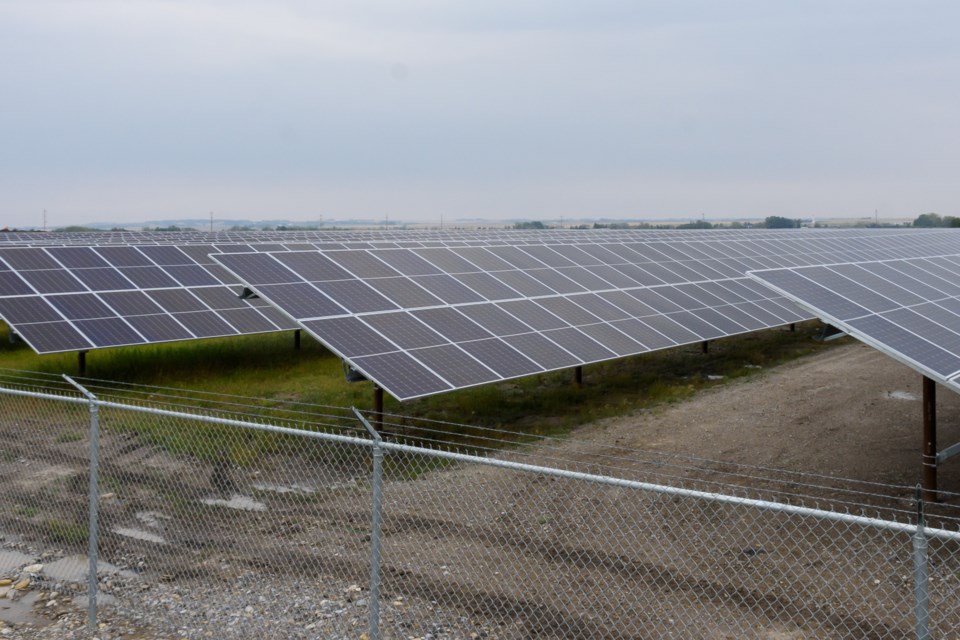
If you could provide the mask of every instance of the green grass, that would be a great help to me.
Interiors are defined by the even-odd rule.
[[[840,341],[824,344],[811,339],[819,325],[805,322],[794,332],[779,328],[711,342],[709,353],[702,354],[699,343],[584,367],[582,387],[575,384],[572,370],[542,374],[401,403],[385,397],[385,412],[522,432],[534,435],[561,435],[581,424],[682,401],[700,390],[746,376],[757,375],[778,364],[825,349]],[[131,383],[263,398],[279,410],[296,402],[369,409],[372,404],[372,384],[345,382],[340,360],[304,334],[300,350],[294,350],[292,334],[282,333],[91,351],[87,356],[87,377]],[[156,444],[176,452],[187,452],[212,461],[228,458],[237,465],[279,447],[277,437],[253,432],[240,435],[230,428],[209,426],[171,431],[159,421],[154,429],[139,417],[136,430]],[[77,368],[76,353],[38,356],[23,343],[8,345],[4,329],[0,330],[0,367],[74,375]],[[229,439],[210,437],[218,428],[230,433]],[[63,443],[72,438],[64,433]]]
[[[55,518],[49,518],[43,522],[43,527],[52,539],[71,546],[79,546],[87,542],[87,528],[85,524],[80,524],[68,522]]]

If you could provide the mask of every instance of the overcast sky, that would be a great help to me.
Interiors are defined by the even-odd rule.
[[[0,226],[39,226],[46,208],[50,227],[87,222],[197,217],[310,220],[355,217],[426,222],[462,218],[712,218],[785,216],[910,216],[929,211],[960,216],[960,178],[960,4],[954,0],[658,0],[535,0],[269,0],[63,1],[1,0],[0,22]]]

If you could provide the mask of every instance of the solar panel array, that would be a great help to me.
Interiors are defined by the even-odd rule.
[[[755,265],[822,264],[825,260],[875,254],[891,256],[937,250],[943,245],[955,246],[960,235],[939,235],[918,243],[919,236],[905,237],[900,242],[840,241],[835,237],[804,244],[775,239],[726,241],[645,242],[431,248],[216,255],[216,260],[372,380],[401,400],[786,324],[807,318],[781,297],[743,277]]]
[[[48,353],[285,330],[297,328],[289,319],[261,300],[240,300],[241,287],[206,256],[219,249],[212,245],[173,246],[147,245],[143,246],[118,246],[4,247],[0,248],[0,315],[37,353]]]
[[[816,316],[951,388],[960,391],[960,253],[936,257],[855,263],[753,272],[751,276],[794,301]]]
[[[745,277],[752,270],[958,253],[960,234],[939,230],[846,230],[658,230],[423,232],[294,232],[147,234],[43,234],[42,240],[17,240],[0,233],[0,315],[37,351],[43,353],[304,328],[396,397],[405,399],[780,325],[808,317],[782,295]],[[243,285],[251,285],[263,298],[246,301],[238,297]]]

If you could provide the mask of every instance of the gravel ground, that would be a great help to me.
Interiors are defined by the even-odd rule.
[[[381,612],[385,640],[431,639],[603,637],[604,610],[596,622],[586,618],[585,607],[602,598],[614,604],[647,588],[651,603],[674,597],[691,626],[671,633],[673,619],[642,612],[651,636],[674,637],[793,639],[827,637],[788,614],[771,611],[772,602],[788,611],[804,604],[790,586],[758,582],[747,595],[763,598],[753,610],[707,594],[720,593],[752,575],[775,559],[778,533],[761,550],[746,539],[708,550],[704,541],[673,540],[671,530],[718,531],[731,540],[748,530],[733,511],[699,508],[685,512],[683,505],[630,498],[615,488],[598,491],[583,486],[477,466],[424,475],[395,489],[384,529],[394,554],[388,562]],[[859,344],[850,344],[708,392],[689,401],[642,414],[607,420],[578,431],[569,444],[585,461],[606,454],[611,446],[659,451],[887,483],[911,484],[919,473],[919,375]],[[305,575],[272,563],[267,570],[227,563],[220,549],[193,556],[197,565],[166,573],[153,566],[160,579],[146,579],[141,556],[113,548],[110,557],[117,569],[101,574],[103,601],[96,638],[281,638],[363,639],[371,601],[363,574],[352,569],[350,553]],[[1,548],[30,556],[0,575],[10,581],[0,602],[0,637],[34,640],[87,639],[84,604],[71,597],[83,587],[49,577],[47,568],[61,559],[62,551],[28,548],[9,538]],[[636,549],[606,548],[605,529],[591,529],[594,523],[611,524],[622,514],[625,528],[642,520],[644,509],[677,516],[677,528],[650,529],[683,557],[702,553],[716,574],[691,580],[675,565]],[[282,539],[286,548],[301,540],[322,541],[328,516],[301,524],[274,511],[246,514],[243,544],[260,539],[268,559],[275,550],[267,544]],[[894,637],[902,630],[874,617],[884,613],[860,593],[846,604],[818,608],[825,625],[842,613],[848,623],[869,631],[862,637]],[[908,602],[910,590],[899,564],[890,570],[885,548],[863,583],[884,590],[875,602]],[[342,486],[324,502],[308,503],[320,513],[347,517],[351,533],[368,516],[349,486]],[[960,395],[941,392],[942,445],[960,438]],[[828,587],[824,568],[805,562],[789,579]],[[615,587],[600,570],[626,561],[652,575],[617,574]],[[532,633],[524,619],[530,610],[558,623],[549,633]],[[584,584],[603,584],[605,592],[566,593],[563,580],[573,575]],[[960,464],[945,465],[942,487],[960,489]],[[800,537],[789,553],[802,558],[822,543]],[[486,496],[457,517],[451,516],[451,505],[475,496]],[[168,523],[163,535],[182,544],[195,541]],[[493,573],[527,575],[527,582],[501,583]],[[484,602],[501,609],[484,618]],[[709,626],[732,620],[743,628]],[[829,578],[852,589],[843,575]],[[186,483],[192,476],[178,468],[177,473]],[[572,623],[590,632],[570,633]],[[573,522],[589,523],[576,534]],[[529,566],[544,568],[532,577]],[[304,546],[306,556],[319,553]],[[873,541],[863,541],[864,554]]]

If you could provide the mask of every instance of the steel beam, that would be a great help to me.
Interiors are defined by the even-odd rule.
[[[922,483],[924,501],[937,502],[937,446],[936,413],[936,383],[924,375],[922,383],[923,427]]]

